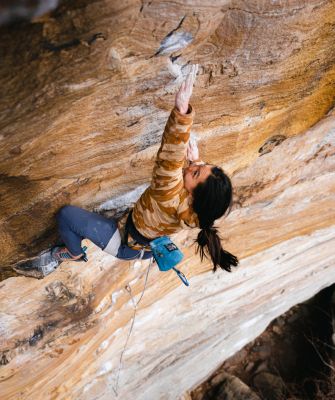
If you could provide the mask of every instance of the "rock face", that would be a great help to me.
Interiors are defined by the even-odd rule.
[[[2,0],[0,6],[0,24],[3,25],[20,21],[25,20],[23,19],[37,18],[56,7],[58,3],[58,0]]]
[[[224,166],[231,174],[253,163],[265,141],[275,135],[288,137],[300,134],[321,119],[334,103],[335,48],[334,43],[334,5],[332,1],[313,1],[291,1],[284,6],[281,2],[210,1],[199,4],[191,2],[176,7],[174,3],[129,1],[126,6],[121,2],[96,2],[65,3],[56,11],[32,24],[1,29],[1,75],[2,101],[0,118],[1,136],[0,166],[1,174],[1,244],[0,265],[4,268],[24,257],[36,254],[56,238],[54,215],[61,205],[70,203],[91,208],[110,198],[127,192],[149,181],[153,160],[181,75],[187,71],[187,62],[198,62],[201,67],[192,102],[197,113],[194,130],[198,134],[204,158]]]
[[[143,288],[148,263],[136,264],[116,260],[87,241],[89,261],[86,265],[69,263],[41,281],[22,277],[12,277],[0,283],[1,383],[2,398],[112,399],[116,391],[122,399],[175,399],[201,381],[223,361],[261,333],[272,319],[335,281],[335,211],[335,114],[333,110],[335,87],[334,5],[333,1],[248,2],[244,1],[188,2],[177,6],[172,2],[83,2],[64,2],[56,11],[29,24],[1,29],[1,75],[2,101],[0,117],[1,243],[0,261],[3,277],[12,275],[10,265],[47,247],[56,237],[54,214],[64,204],[74,204],[92,209],[111,199],[144,187],[149,182],[154,158],[177,87],[190,62],[198,62],[201,67],[192,102],[197,114],[194,127],[204,160],[224,166],[232,176],[235,189],[235,205],[230,215],[219,223],[226,248],[241,258],[241,266],[231,274],[220,272],[212,275],[210,263],[201,263],[191,244],[196,232],[181,232],[175,237],[186,256],[181,268],[190,279],[191,287],[182,287],[173,273],[160,273],[155,265],[151,267],[144,297],[138,308],[132,332],[120,366],[119,362],[134,315],[132,296],[138,301]]]

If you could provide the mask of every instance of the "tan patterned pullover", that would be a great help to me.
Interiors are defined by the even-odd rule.
[[[194,112],[191,106],[189,106],[188,114],[183,115],[175,107],[172,111],[165,127],[160,148],[156,157],[151,184],[142,195],[136,203],[133,210],[133,221],[135,226],[140,233],[147,238],[152,239],[164,235],[169,235],[187,227],[195,228],[199,224],[197,216],[192,209],[190,202],[189,194],[184,187],[183,176],[183,169],[190,132],[194,116]]]

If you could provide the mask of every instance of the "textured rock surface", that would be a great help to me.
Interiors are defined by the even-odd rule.
[[[36,254],[55,239],[54,214],[61,205],[71,203],[91,208],[101,202],[135,188],[149,181],[153,160],[169,111],[173,104],[173,93],[179,84],[178,76],[187,69],[187,62],[197,62],[202,66],[192,101],[197,113],[194,130],[199,135],[201,150],[206,160],[223,165],[232,173],[250,164],[258,155],[258,151],[267,139],[275,135],[290,136],[300,134],[321,119],[334,103],[335,50],[334,41],[334,1],[292,1],[288,2],[238,1],[219,1],[185,2],[177,6],[172,2],[134,2],[64,2],[57,11],[35,23],[1,29],[1,53],[0,80],[2,91],[0,118],[1,141],[0,160],[1,181],[0,264],[3,268],[23,257]],[[170,50],[185,45],[185,40],[178,33],[190,34],[194,39],[188,46],[168,54],[156,55],[171,31]]]
[[[2,0],[0,6],[0,24],[3,25],[19,21],[25,19],[35,18],[43,15],[47,12],[55,8],[58,4],[58,0]]]
[[[124,356],[120,379],[119,394],[128,399],[176,398],[193,385],[202,380],[224,360],[262,332],[269,322],[295,304],[306,299],[335,280],[334,188],[335,184],[333,159],[335,117],[331,115],[302,135],[287,139],[270,153],[258,158],[254,164],[236,175],[235,182],[239,188],[249,188],[249,199],[240,197],[242,207],[235,209],[224,222],[224,235],[228,237],[228,248],[240,255],[242,264],[233,274],[223,273],[212,274],[209,264],[201,264],[189,246],[193,237],[187,232],[182,232],[175,238],[186,254],[186,259],[181,268],[191,280],[189,289],[180,285],[174,274],[160,272],[152,266],[145,294],[139,308],[132,333]],[[26,398],[72,398],[89,399],[96,398],[109,399],[113,397],[120,355],[127,337],[133,314],[132,300],[125,288],[128,282],[137,301],[143,287],[147,263],[139,267],[126,262],[119,262],[89,244],[89,264],[63,266],[53,274],[41,281],[25,278],[10,278],[2,282],[0,293],[1,314],[2,360],[4,365],[1,369],[2,391],[4,398],[15,398],[19,393]],[[313,191],[310,187],[323,189]]]
[[[200,63],[201,68],[192,103],[197,112],[194,130],[200,139],[200,148],[205,160],[222,165],[233,175],[237,202],[229,217],[219,223],[226,248],[241,257],[241,266],[232,274],[222,273],[212,274],[209,263],[201,263],[190,246],[196,232],[181,232],[176,238],[186,256],[181,268],[190,279],[190,288],[182,287],[174,274],[163,274],[152,266],[145,294],[141,302],[120,373],[119,392],[123,399],[175,399],[209,375],[220,363],[262,332],[269,322],[292,306],[334,282],[335,117],[332,111],[335,90],[334,1],[249,2],[243,1],[161,2],[96,2],[74,6],[67,2],[51,15],[18,30],[2,27],[1,70],[2,103],[0,116],[1,240],[0,264],[6,276],[11,263],[42,250],[56,238],[54,214],[62,204],[71,203],[91,208],[148,183],[154,157],[181,73],[187,71],[187,61]],[[20,277],[12,277],[0,283],[1,368],[0,377],[2,398],[113,399],[120,357],[133,317],[132,301],[125,287],[129,282],[137,301],[143,287],[147,263],[135,266],[106,255],[88,242],[89,264],[62,265],[58,271],[41,281]]]

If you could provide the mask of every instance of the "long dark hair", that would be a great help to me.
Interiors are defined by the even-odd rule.
[[[215,220],[223,216],[228,209],[229,213],[232,203],[232,185],[229,177],[225,174],[221,168],[215,166],[211,170],[211,174],[204,182],[197,185],[193,192],[193,209],[198,217],[200,225],[200,231],[195,242],[197,245],[196,253],[200,252],[201,261],[206,257],[210,256],[213,264],[213,272],[215,272],[218,266],[231,273],[231,266],[238,266],[238,259],[232,254],[222,248],[221,240],[217,233],[217,228],[213,225]]]

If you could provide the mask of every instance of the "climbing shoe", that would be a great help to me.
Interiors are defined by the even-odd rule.
[[[56,246],[51,249],[51,254],[53,258],[59,262],[70,261],[82,262],[83,261],[87,262],[88,260],[86,253],[87,247],[85,246],[81,248],[83,253],[80,258],[73,258],[73,257],[67,248],[63,246]]]
[[[59,266],[60,262],[53,258],[50,249],[40,253],[38,256],[27,259],[20,262],[13,267],[16,272],[22,275],[28,276],[40,279],[54,271]]]
[[[56,246],[52,248],[41,252],[38,256],[27,259],[20,262],[12,267],[16,272],[23,275],[40,279],[48,275],[57,269],[60,264],[64,261],[78,261],[76,262],[88,261],[86,253],[87,246],[82,248],[83,254],[79,259],[73,259],[66,248],[67,247],[61,246]]]

